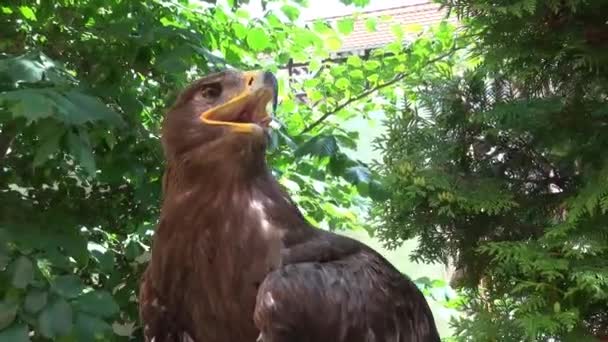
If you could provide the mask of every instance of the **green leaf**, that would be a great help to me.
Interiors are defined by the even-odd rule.
[[[19,9],[24,18],[31,21],[36,21],[37,19],[35,14],[31,7],[25,6],[20,6]]]
[[[34,277],[34,268],[32,262],[28,258],[24,256],[20,256],[14,263],[14,267],[12,281],[12,285],[16,288],[23,289],[33,281]]]
[[[354,166],[346,169],[344,176],[346,180],[354,184],[365,183],[369,183],[371,178],[371,174],[370,170],[366,167],[362,166]]]
[[[49,117],[53,115],[54,103],[39,90],[35,89],[24,89],[22,90],[17,90],[4,93],[0,93],[0,105],[4,103],[8,107],[14,118],[24,117],[29,124],[40,119]]]
[[[365,26],[368,32],[373,32],[377,31],[377,19],[373,17],[369,18],[365,21]]]
[[[17,303],[10,301],[2,301],[0,304],[0,330],[5,328],[12,324],[16,317],[18,309]]]
[[[370,0],[341,0],[342,3],[346,5],[350,5],[352,4],[358,7],[363,7],[369,4]]]
[[[106,272],[109,273],[111,272],[115,265],[114,255],[112,251],[109,250],[104,252],[101,252],[97,250],[94,250],[90,252],[92,256],[96,259],[99,264],[99,267],[102,272]]]
[[[45,55],[35,50],[19,56],[5,59],[0,59],[0,72],[2,83],[7,82],[8,88],[2,90],[16,90],[19,84],[28,83],[51,82],[55,85],[64,85],[73,84],[75,80],[71,77],[53,61]],[[25,92],[37,93],[44,93],[44,89],[21,89]]]
[[[305,48],[309,46],[318,46],[323,44],[323,41],[319,37],[309,30],[300,29],[298,30],[294,30],[294,34],[293,38],[297,45],[301,48]]]
[[[350,83],[348,79],[344,78],[339,78],[336,82],[335,84],[338,89],[343,89],[341,90],[347,89],[350,85]]]
[[[313,22],[313,28],[316,32],[324,35],[327,34],[331,34],[334,32],[330,26],[325,22],[321,20],[317,20]]]
[[[413,23],[405,25],[403,30],[408,33],[412,33],[413,34],[422,32],[424,29],[424,28],[421,24],[417,23]]]
[[[247,28],[242,24],[238,22],[234,22],[232,26],[234,31],[235,36],[240,39],[245,39],[247,35]]]
[[[358,193],[363,197],[368,197],[369,195],[369,183],[361,182],[359,183],[357,183],[356,186]]]
[[[71,334],[73,327],[73,312],[71,306],[65,299],[57,298],[51,302],[48,306],[43,309],[38,318],[39,329],[41,334],[48,338],[53,338]]]
[[[375,201],[382,202],[388,200],[390,197],[390,193],[382,183],[376,180],[372,180],[369,184],[369,195],[371,199]]]
[[[403,40],[404,34],[401,24],[394,24],[391,26],[391,30],[394,35],[399,42]]]
[[[288,17],[290,21],[294,21],[297,20],[300,15],[300,13],[299,9],[293,6],[288,5],[284,5],[281,7],[281,11]]]
[[[189,67],[188,61],[192,58],[194,48],[188,44],[184,44],[177,47],[166,52],[162,54],[157,58],[156,67],[162,71],[168,73],[176,74],[185,72]]]
[[[56,277],[51,283],[51,287],[53,291],[62,296],[66,298],[74,298],[81,294],[84,288],[82,281],[75,275],[65,275]]]
[[[298,148],[295,152],[295,157],[300,157],[306,155],[318,156],[319,157],[332,156],[336,154],[339,150],[336,138],[331,135],[320,135],[312,138],[307,141],[300,146]]]
[[[381,65],[381,64],[379,61],[375,60],[370,60],[365,62],[364,67],[367,70],[374,70],[378,69]]]
[[[235,13],[235,16],[239,18],[248,19],[252,18],[251,17],[250,13],[245,9],[243,8],[238,8]]]
[[[82,295],[82,296],[77,299],[76,304],[80,311],[95,315],[101,317],[110,317],[114,315],[119,312],[119,308],[114,299],[110,293],[106,291],[93,291]]]
[[[127,244],[125,248],[125,254],[124,252],[125,257],[129,260],[135,260],[143,251],[143,250],[141,246],[138,242],[134,240],[130,240]]]
[[[337,25],[339,32],[345,35],[349,35],[354,29],[354,22],[353,18],[346,18],[338,20]]]
[[[270,45],[270,41],[268,36],[264,30],[260,28],[251,28],[248,33],[246,40],[249,47],[256,51],[262,51]]]
[[[40,145],[37,150],[33,160],[33,167],[36,168],[40,166],[53,154],[59,150],[59,143],[61,139],[64,134],[64,130],[63,129],[54,131],[49,134],[40,137]]]
[[[81,124],[87,122],[101,121],[106,122],[118,127],[124,127],[125,124],[121,117],[115,112],[111,110],[97,98],[85,94],[74,90],[70,90],[64,96],[78,108],[78,112],[72,114],[74,117],[83,118],[74,121],[77,124]]]
[[[553,306],[554,311],[555,313],[559,313],[561,310],[561,306],[559,302],[555,302]]]
[[[3,330],[0,327],[0,341],[13,342],[30,342],[29,333],[27,325],[23,324],[17,324]]]
[[[25,299],[24,308],[27,312],[32,313],[36,313],[42,309],[47,303],[48,293],[40,290],[32,289],[28,293]]]
[[[365,78],[364,74],[362,70],[357,69],[349,72],[349,76],[352,78],[357,79],[363,79]]]
[[[346,168],[349,164],[350,160],[349,159],[345,154],[341,153],[338,153],[333,156],[332,156],[328,165],[328,168],[332,175],[339,176],[343,176]]]
[[[95,316],[90,315],[85,313],[77,313],[75,321],[75,330],[78,341],[83,341],[104,340],[108,333],[112,332],[112,327],[107,323],[101,319]]]
[[[331,50],[339,50],[342,45],[342,42],[338,37],[334,36],[330,36],[332,37],[328,37],[326,40],[327,47]]]
[[[362,64],[362,60],[359,56],[355,55],[350,55],[352,56],[348,56],[347,60],[347,64],[352,66],[355,67],[360,67]]]
[[[91,176],[95,175],[96,167],[95,159],[93,153],[93,151],[88,140],[88,136],[85,131],[79,129],[79,135],[77,135],[72,132],[68,133],[68,146],[71,153],[80,164],[88,173]]]

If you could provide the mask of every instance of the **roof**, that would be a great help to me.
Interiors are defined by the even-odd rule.
[[[342,38],[342,45],[338,52],[346,52],[360,50],[365,50],[384,46],[394,41],[396,37],[393,32],[391,27],[395,24],[400,24],[406,34],[406,38],[411,38],[407,36],[407,25],[420,25],[424,28],[438,23],[444,19],[447,13],[445,9],[441,9],[439,4],[428,1],[427,2],[418,4],[401,6],[387,9],[364,12],[357,15],[352,32]],[[368,18],[377,18],[376,31],[369,31],[366,26],[366,22]],[[320,20],[334,22],[349,16],[329,17]],[[382,19],[390,16],[390,20]],[[449,19],[450,22],[455,19]]]

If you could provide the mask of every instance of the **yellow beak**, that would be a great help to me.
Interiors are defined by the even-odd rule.
[[[252,133],[260,130],[261,127],[266,125],[272,120],[266,109],[267,104],[272,100],[274,108],[276,107],[277,95],[277,82],[275,77],[272,73],[263,71],[250,71],[242,73],[242,81],[244,85],[244,91],[229,101],[219,106],[210,109],[202,113],[200,117],[204,124],[228,126],[235,132],[244,133]],[[251,111],[252,122],[240,122],[222,121],[216,119],[228,116],[234,116],[234,113],[244,112],[242,111]]]

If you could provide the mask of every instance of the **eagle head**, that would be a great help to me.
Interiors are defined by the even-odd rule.
[[[277,102],[277,80],[272,73],[264,71],[249,71],[227,70],[202,77],[183,90],[164,118],[162,132],[163,145],[168,162],[187,159],[189,163],[219,161],[226,162],[232,158],[243,158],[255,152],[263,152],[266,144],[266,134],[271,118],[267,108],[272,102],[273,110]]]

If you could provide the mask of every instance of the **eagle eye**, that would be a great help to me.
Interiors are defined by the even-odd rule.
[[[212,83],[214,84],[209,84],[204,86],[201,91],[201,95],[205,98],[207,99],[214,100],[218,98],[221,94],[222,92],[222,88],[220,84],[218,83]]]

